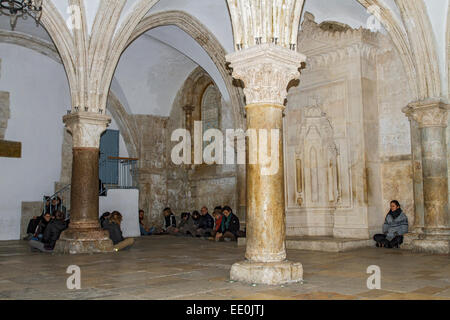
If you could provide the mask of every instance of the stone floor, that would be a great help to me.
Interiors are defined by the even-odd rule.
[[[25,241],[0,241],[0,299],[198,299],[443,299],[450,300],[450,256],[413,253],[405,250],[372,248],[358,249],[343,253],[335,253],[288,250],[288,259],[302,262],[304,269],[304,283],[281,286],[268,286],[229,282],[229,271],[232,263],[243,258],[244,248],[232,243],[215,243],[206,240],[165,236],[152,236],[138,239],[134,247],[127,251],[109,254],[83,255],[74,256],[31,253]],[[66,286],[68,265],[78,265],[81,269],[81,290],[69,290]],[[366,283],[369,275],[365,272],[370,264],[381,267],[381,290],[368,290]]]

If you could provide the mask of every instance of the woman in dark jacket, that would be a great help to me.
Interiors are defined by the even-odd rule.
[[[111,214],[109,219],[103,221],[103,228],[109,232],[110,239],[112,240],[114,246],[114,250],[117,251],[129,248],[134,244],[134,238],[124,238],[121,230],[120,226],[122,219],[121,213],[117,211],[113,211]]]
[[[56,243],[59,238],[61,233],[67,228],[67,223],[63,220],[65,220],[65,214],[60,211],[56,211],[55,215],[55,219],[50,222],[46,228],[44,232],[42,241],[45,249],[50,251],[54,249]]]
[[[223,213],[224,217],[223,217],[221,226],[219,232],[217,232],[215,237],[216,241],[234,241],[237,239],[240,227],[240,225],[238,217],[232,213],[232,209],[228,206],[223,206]]]
[[[50,221],[45,229],[42,239],[42,241],[34,240],[30,240],[29,244],[33,248],[43,252],[52,252],[58,239],[59,239],[61,233],[67,228],[67,224],[64,220],[65,216],[60,210],[55,213],[55,219]]]
[[[403,234],[408,233],[408,221],[407,217],[403,212],[398,201],[393,199],[390,203],[390,210],[386,216],[385,221],[382,228],[383,234],[376,234],[373,238],[376,242],[376,246],[379,247],[394,248],[394,247],[398,248],[403,242]]]
[[[50,222],[51,220],[51,216],[49,212],[45,213],[47,214],[44,214],[37,227],[32,238],[32,240],[38,240],[40,241],[43,237],[45,230]]]

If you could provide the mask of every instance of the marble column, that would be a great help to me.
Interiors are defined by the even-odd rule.
[[[55,251],[65,253],[75,254],[80,253],[111,252],[113,248],[112,242],[109,238],[108,232],[100,228],[99,221],[99,175],[98,168],[100,136],[106,129],[111,120],[110,116],[89,112],[78,112],[62,117],[68,131],[72,134],[73,142],[73,157],[72,170],[70,224],[68,229],[62,233],[60,239],[55,247]]]
[[[259,136],[258,142],[259,148],[266,148],[261,143],[261,130],[266,129],[269,147],[278,142],[278,156],[275,160],[277,170],[266,172],[267,166],[259,160],[260,150],[249,150],[259,161],[247,164],[247,179],[246,252],[245,256],[246,260],[233,264],[230,274],[232,280],[273,285],[298,281],[302,280],[303,272],[302,264],[286,260],[285,233],[286,235],[283,156],[282,121],[287,84],[292,80],[300,77],[298,70],[305,59],[304,55],[288,49],[272,44],[262,44],[230,54],[227,58],[233,71],[233,77],[242,80],[245,86],[244,91],[246,98],[247,130],[255,129]],[[278,130],[278,141],[272,141],[271,134],[272,129]],[[271,152],[268,147],[268,156]],[[251,153],[248,159],[253,158]]]
[[[407,116],[417,122],[420,132],[422,164],[423,198],[424,207],[423,230],[412,243],[412,248],[417,251],[437,253],[450,253],[450,222],[448,208],[448,182],[447,159],[446,129],[448,121],[448,106],[439,100],[426,100],[409,104],[403,111],[407,114]]]

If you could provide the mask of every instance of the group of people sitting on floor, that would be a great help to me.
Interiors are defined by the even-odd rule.
[[[238,217],[234,214],[229,206],[219,206],[215,207],[211,217],[206,206],[203,206],[200,211],[186,212],[181,213],[181,220],[178,225],[174,214],[169,207],[163,210],[164,218],[163,227],[146,227],[144,221],[144,210],[139,210],[139,217],[140,231],[142,236],[157,234],[167,234],[179,236],[201,237],[207,239],[218,241],[236,241],[238,237],[245,237],[245,232],[240,230],[240,223]]]
[[[200,211],[186,212],[181,213],[181,220],[178,225],[174,214],[171,209],[167,207],[163,211],[164,218],[162,227],[146,227],[144,221],[144,210],[139,210],[139,223],[141,236],[156,234],[168,234],[178,236],[200,237],[211,240],[220,241],[236,241],[238,237],[245,237],[245,231],[241,231],[238,217],[234,214],[229,206],[215,207],[212,216],[208,213],[208,209],[205,205]],[[68,228],[70,221],[66,210],[59,197],[51,198],[47,197],[45,206],[41,215],[33,217],[29,222],[27,230],[28,236],[23,239],[29,240],[32,250],[44,252],[52,252],[61,233]],[[408,219],[397,200],[391,200],[390,205],[390,210],[386,216],[382,229],[384,233],[373,235],[377,247],[398,248],[403,242],[403,235],[408,232]],[[134,243],[134,238],[124,238],[121,229],[122,216],[119,211],[104,212],[99,220],[102,228],[107,231],[116,251],[130,248]]]

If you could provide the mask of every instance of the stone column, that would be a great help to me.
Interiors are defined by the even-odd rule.
[[[439,253],[450,253],[450,222],[448,208],[448,182],[447,159],[446,130],[448,119],[448,105],[438,100],[427,100],[409,104],[403,111],[411,118],[417,122],[420,131],[422,163],[423,191],[424,210],[423,233],[418,235],[418,238],[412,242],[412,248],[417,251],[421,251]]]
[[[301,281],[303,274],[302,264],[286,261],[285,234],[285,210],[282,123],[284,101],[287,95],[286,89],[289,82],[300,75],[298,70],[305,59],[304,55],[288,49],[272,44],[262,44],[230,54],[227,58],[233,71],[233,77],[242,80],[245,86],[244,91],[246,96],[247,130],[255,129],[259,137],[258,141],[259,149],[266,147],[261,145],[261,129],[265,129],[267,133],[269,146],[278,142],[278,157],[275,161],[278,169],[272,172],[263,171],[268,168],[259,159],[255,164],[247,163],[247,183],[246,248],[245,261],[235,263],[232,267],[230,275],[232,280],[268,284],[278,284]],[[275,129],[279,131],[278,141],[271,141],[271,129]],[[261,151],[250,150],[250,159]],[[272,153],[269,147],[267,153]]]
[[[110,116],[89,112],[78,112],[62,117],[68,131],[72,134],[73,140],[73,157],[72,170],[70,224],[68,229],[62,233],[60,239],[54,249],[58,252],[74,254],[79,253],[109,252],[113,250],[113,246],[112,242],[109,238],[108,232],[101,229],[99,223],[99,152],[100,136],[106,129],[111,120]]]
[[[193,117],[192,115],[195,108],[194,106],[187,105],[182,108],[185,112],[185,129],[190,133],[191,141],[191,163],[193,163],[194,156],[193,137],[194,137],[193,132],[193,126],[194,128],[193,121]],[[190,164],[186,167],[191,168],[192,164]]]

